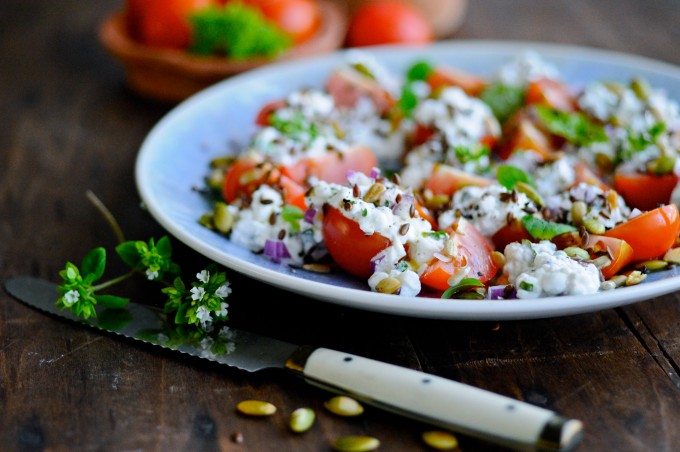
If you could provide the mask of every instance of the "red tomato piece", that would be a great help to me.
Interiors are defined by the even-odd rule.
[[[333,72],[326,82],[326,89],[333,98],[336,105],[342,107],[353,108],[361,98],[369,98],[374,104],[378,113],[382,115],[388,111],[394,106],[396,102],[390,93],[375,80],[354,70],[344,68]]]
[[[449,286],[448,280],[457,271],[465,266],[469,267],[468,277],[477,278],[484,284],[496,275],[498,268],[490,256],[494,250],[491,242],[478,231],[474,226],[464,219],[460,219],[445,231],[456,241],[456,252],[451,261],[447,262],[435,258],[421,275],[420,279],[422,284],[435,291],[445,291]]]
[[[271,125],[271,115],[278,110],[286,106],[287,105],[286,101],[282,99],[278,99],[267,103],[261,108],[256,117],[255,124],[261,126],[266,126]]]
[[[311,38],[316,32],[320,25],[321,19],[319,7],[316,1],[312,0],[243,0],[244,3],[258,9],[262,12],[263,16],[275,24],[283,31],[290,36],[295,44],[299,44]]]
[[[435,37],[432,26],[419,8],[407,2],[396,0],[377,0],[370,2],[366,2],[357,9],[350,19],[346,40],[347,46],[352,47],[399,43],[410,44],[423,44],[433,41]]]
[[[338,266],[349,273],[365,280],[373,274],[371,260],[376,255],[391,244],[390,240],[377,233],[366,235],[361,229],[357,222],[344,216],[342,212],[334,207],[325,206],[322,230],[325,245],[330,255]]]
[[[680,216],[677,208],[673,203],[644,213],[607,231],[604,236],[613,237],[626,241],[633,249],[634,253],[634,261],[641,261],[660,257],[676,242],[680,228]]]
[[[465,72],[461,70],[445,67],[437,67],[429,74],[426,80],[432,91],[437,91],[447,87],[455,86],[460,88],[470,96],[479,96],[487,85],[486,80],[473,74]]]
[[[425,188],[431,190],[433,194],[440,194],[451,195],[464,186],[476,186],[483,187],[492,185],[496,183],[493,179],[477,176],[451,166],[443,164],[436,164],[431,175],[425,183]]]
[[[672,193],[678,182],[678,176],[674,173],[667,174],[658,176],[653,174],[639,173],[616,173],[614,176],[614,188],[624,199],[629,206],[637,208],[644,211],[653,209],[661,205],[669,204]]]
[[[608,279],[615,275],[627,265],[633,261],[634,257],[634,250],[628,243],[623,240],[611,237],[596,235],[588,235],[583,246],[591,252],[591,255],[606,252],[612,260],[611,264],[601,269],[601,271],[605,279]]]
[[[189,47],[192,32],[189,20],[189,14],[213,4],[213,0],[127,0],[125,5],[129,31],[132,37],[143,44],[150,46],[184,50]]]
[[[555,158],[556,151],[551,142],[550,136],[542,131],[530,118],[525,112],[520,112],[509,119],[503,132],[503,137],[497,148],[497,152],[500,158],[504,160],[508,159],[512,153],[518,150],[529,150],[537,152],[546,162]]]
[[[288,177],[282,174],[278,181],[278,185],[281,187],[283,194],[284,204],[296,206],[304,211],[307,207],[305,198],[306,190],[305,188]]]
[[[583,162],[578,162],[574,165],[575,177],[575,185],[582,182],[592,185],[598,186],[600,188],[604,191],[611,189],[588,165]]]
[[[525,240],[536,241],[529,233],[524,226],[521,221],[517,219],[513,219],[511,222],[500,228],[497,232],[492,235],[491,239],[496,249],[502,252],[509,243],[518,242]]]
[[[569,112],[575,111],[577,106],[575,97],[564,83],[552,79],[544,78],[532,81],[528,84],[526,96],[526,103],[530,105],[540,104],[548,106],[557,110]]]

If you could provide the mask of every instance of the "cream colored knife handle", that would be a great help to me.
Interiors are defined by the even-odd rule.
[[[301,369],[303,375],[311,383],[335,392],[346,393],[366,403],[453,431],[462,433],[519,450],[570,450],[577,446],[582,436],[582,422],[565,418],[552,411],[474,387],[414,370],[324,348],[316,348],[309,354]]]

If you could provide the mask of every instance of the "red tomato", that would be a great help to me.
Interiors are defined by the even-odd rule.
[[[312,37],[316,32],[320,24],[320,12],[317,2],[313,0],[243,0],[244,3],[260,10],[264,17],[276,24],[282,30],[292,38],[295,44],[301,43]]]
[[[234,161],[227,169],[223,177],[222,188],[224,200],[230,203],[240,198],[250,196],[262,183],[272,183],[277,181],[279,177],[279,172],[275,169],[268,172],[264,171],[258,175],[255,172],[256,168],[262,163],[261,159],[251,156],[243,156]]]
[[[406,2],[397,0],[377,0],[363,4],[357,9],[351,17],[347,35],[346,42],[349,47],[356,47],[394,43],[421,44],[431,42],[434,38],[432,26],[421,11],[416,7]]]
[[[492,179],[474,175],[449,165],[441,164],[436,164],[431,175],[425,183],[425,188],[431,190],[433,194],[441,194],[450,195],[454,193],[459,189],[465,186],[476,186],[483,187],[495,184],[495,181]]]
[[[612,237],[593,235],[588,234],[583,246],[594,254],[605,252],[609,255],[612,260],[611,264],[601,269],[603,276],[608,279],[617,274],[620,270],[634,260],[634,250],[628,243],[623,240]]]
[[[604,235],[624,240],[634,249],[634,261],[640,261],[656,258],[663,255],[676,242],[680,228],[680,216],[677,208],[673,203],[644,213],[607,231]]]
[[[282,99],[267,102],[262,108],[261,108],[256,117],[255,123],[260,126],[266,126],[270,125],[270,116],[277,110],[286,106],[286,101]]]
[[[571,112],[576,110],[576,101],[574,96],[569,90],[567,86],[560,82],[552,79],[543,78],[530,82],[527,88],[526,99],[526,103],[531,105],[536,104],[545,105],[561,111]]]
[[[346,184],[348,172],[353,171],[361,172],[368,175],[378,164],[377,160],[373,152],[367,147],[358,145],[348,149],[341,155],[335,152],[328,152],[323,155],[310,158],[302,158],[295,163],[281,168],[281,172],[300,185],[305,185],[310,176],[315,177],[322,181],[341,184]]]
[[[445,291],[449,286],[448,280],[456,271],[466,266],[470,267],[468,277],[477,278],[484,284],[496,275],[498,268],[489,254],[494,250],[492,245],[477,229],[464,219],[460,219],[457,223],[448,228],[447,232],[456,241],[457,250],[452,260],[447,263],[435,258],[421,275],[420,279],[422,284],[435,291]]]
[[[451,68],[443,67],[437,67],[428,76],[426,80],[433,92],[446,87],[455,86],[460,88],[471,96],[479,96],[487,84],[484,79],[475,75]]]
[[[341,69],[333,72],[326,82],[326,89],[333,98],[336,105],[342,107],[353,108],[361,98],[369,98],[375,106],[378,113],[382,114],[386,112],[396,103],[392,95],[375,80],[354,70],[346,69]]]
[[[191,29],[188,17],[192,13],[213,4],[213,0],[127,0],[125,5],[129,32],[133,38],[148,46],[170,48],[183,50],[189,47],[191,39]]]
[[[293,205],[305,211],[307,208],[305,196],[307,190],[301,185],[282,174],[277,184],[282,188],[284,203],[288,205]]]
[[[551,160],[555,155],[556,151],[552,145],[550,137],[537,127],[535,123],[531,120],[525,112],[520,112],[509,119],[503,132],[503,137],[497,149],[498,154],[501,159],[508,159],[515,150],[531,150],[536,152],[542,156],[544,160]]]
[[[324,210],[324,216],[322,230],[324,242],[329,253],[338,266],[349,273],[361,278],[366,279],[372,275],[371,259],[381,251],[390,245],[392,241],[377,233],[367,235],[363,232],[357,222],[344,216],[341,211],[333,207],[327,206]]]
[[[536,241],[529,233],[524,226],[521,221],[517,219],[513,219],[512,221],[499,229],[491,238],[496,250],[503,251],[508,244],[514,242],[519,242],[525,239],[532,241]]]
[[[614,176],[614,188],[624,199],[629,206],[637,208],[641,210],[651,210],[661,205],[669,204],[672,193],[678,182],[678,176],[673,173],[657,176],[652,174],[636,173],[616,173]]]

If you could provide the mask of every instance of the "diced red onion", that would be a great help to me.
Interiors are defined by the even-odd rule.
[[[291,256],[284,242],[279,240],[266,240],[263,253],[273,261],[277,263],[284,259],[290,258]]]
[[[316,216],[317,210],[313,208],[309,208],[305,211],[303,220],[309,224],[313,224],[315,216]]]
[[[489,287],[487,294],[487,298],[491,300],[517,299],[517,293],[515,288],[513,286],[510,290],[508,285],[498,285]]]
[[[370,268],[372,274],[373,272],[374,274],[376,266],[387,256],[383,253],[379,253],[379,254],[372,258],[370,262]]]

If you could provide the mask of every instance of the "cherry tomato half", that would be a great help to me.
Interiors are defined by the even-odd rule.
[[[129,31],[132,37],[141,43],[150,46],[183,50],[188,48],[191,40],[191,29],[189,21],[189,14],[213,4],[213,0],[127,0],[125,7]]]
[[[620,270],[634,260],[634,250],[628,243],[623,240],[617,238],[590,234],[587,237],[583,245],[594,256],[601,253],[606,253],[612,260],[611,264],[601,269],[602,274],[606,280],[617,274]]]
[[[441,164],[437,164],[433,169],[432,173],[425,183],[425,188],[431,190],[433,194],[440,194],[451,195],[461,188],[467,186],[476,186],[483,187],[495,184],[493,179],[483,177],[468,173],[462,170],[449,165]]]
[[[397,0],[376,0],[364,4],[355,11],[350,20],[346,42],[349,47],[358,47],[374,45],[398,43],[411,44],[421,44],[430,42],[435,38],[432,26],[421,11],[416,7],[406,2]]]
[[[644,213],[607,231],[604,235],[610,237],[614,237],[625,241],[634,249],[634,261],[641,261],[656,258],[663,255],[667,250],[671,248],[677,239],[680,228],[680,216],[677,208],[673,203]]]
[[[313,0],[243,0],[244,3],[260,10],[264,17],[275,23],[278,27],[292,38],[294,43],[298,44],[308,40],[315,34],[320,24],[320,12],[317,2]]]
[[[334,207],[326,206],[324,210],[324,216],[322,230],[324,242],[330,255],[340,268],[355,276],[366,279],[372,275],[371,261],[373,257],[391,244],[390,240],[380,234],[376,233],[369,235],[363,232],[357,222],[344,216],[342,212]]]
[[[469,267],[468,277],[477,278],[484,284],[496,275],[498,267],[492,259],[490,255],[493,250],[493,246],[474,226],[464,219],[460,219],[446,230],[455,241],[457,246],[457,251],[451,261],[447,262],[438,259],[434,259],[420,277],[421,283],[431,289],[437,291],[445,291],[449,286],[449,278],[457,271],[465,266]]]
[[[614,188],[624,199],[629,206],[637,208],[641,210],[650,210],[662,205],[669,204],[672,193],[678,182],[678,176],[673,173],[657,176],[652,174],[640,173],[616,173],[614,176]]]

